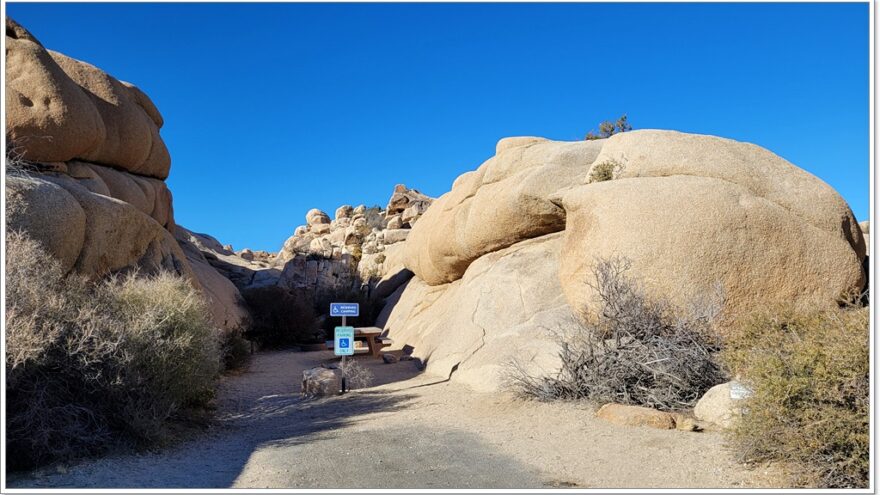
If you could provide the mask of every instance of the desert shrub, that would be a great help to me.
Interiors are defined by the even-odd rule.
[[[649,299],[636,281],[625,275],[631,263],[621,257],[597,261],[594,265],[590,285],[596,294],[597,309],[588,320],[593,322],[585,325],[573,319],[565,328],[556,332],[561,368],[557,374],[550,376],[534,376],[518,361],[511,362],[507,371],[507,382],[522,397],[542,400],[573,399],[641,405],[664,410],[691,408],[707,389],[725,380],[724,375],[715,358],[718,346],[713,327],[720,308],[720,296],[696,302],[686,310],[676,308],[668,302]]]
[[[249,335],[263,347],[278,348],[303,343],[316,343],[323,339],[312,302],[308,296],[301,292],[291,292],[277,285],[244,290],[243,296],[249,307],[253,319]]]
[[[385,229],[387,222],[384,216],[384,210],[379,204],[366,208],[364,215],[365,220],[366,218],[367,226],[371,229]]]
[[[245,339],[243,330],[239,328],[227,332],[222,335],[220,341],[220,352],[222,364],[224,370],[235,370],[243,368],[249,363],[251,356],[251,342]]]
[[[621,164],[614,160],[607,160],[592,167],[590,172],[589,179],[590,182],[599,182],[611,180],[614,178],[615,173],[619,173],[623,168]]]
[[[100,452],[116,441],[141,446],[165,439],[169,420],[192,408],[204,406],[211,397],[219,362],[216,338],[205,303],[196,289],[181,277],[165,273],[149,277],[121,276],[105,282],[93,282],[76,275],[65,276],[59,265],[37,243],[16,232],[7,233],[6,283],[7,293],[6,319],[7,435],[8,467],[15,470],[47,462]]]
[[[741,417],[730,432],[731,443],[745,460],[757,462],[768,461],[782,462],[788,466],[795,484],[827,488],[864,488],[868,486],[870,441],[869,434],[870,405],[869,400],[869,308],[848,307],[843,309],[803,312],[787,309],[755,315],[734,329],[727,338],[723,358],[730,367],[753,392],[745,401],[746,414]]]
[[[616,122],[604,121],[599,125],[599,130],[598,134],[594,133],[592,130],[587,133],[584,140],[594,140],[607,138],[617,133],[631,131],[632,127],[628,122],[626,114],[623,114]]]
[[[349,359],[344,367],[342,371],[346,381],[346,388],[350,390],[360,389],[369,387],[373,381],[374,377],[373,373],[354,359]]]

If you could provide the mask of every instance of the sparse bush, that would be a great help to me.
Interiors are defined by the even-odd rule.
[[[731,443],[746,461],[772,461],[785,463],[793,476],[792,482],[798,485],[825,488],[867,488],[869,479],[870,419],[869,308],[848,307],[836,310],[801,312],[788,309],[756,315],[735,328],[727,338],[723,357],[726,363],[754,393],[744,402],[747,413],[740,418],[730,433]]]
[[[250,360],[251,356],[251,343],[244,338],[242,329],[236,329],[227,332],[221,337],[220,348],[221,357],[224,370],[234,370],[244,368]]]
[[[592,167],[590,172],[589,179],[590,183],[606,181],[614,179],[615,174],[620,172],[623,168],[621,164],[614,160],[607,160]]]
[[[584,140],[594,140],[607,138],[617,133],[631,131],[633,127],[628,123],[626,114],[623,114],[616,122],[606,121],[599,124],[599,133],[595,134],[592,130],[587,133]]]
[[[591,324],[572,323],[574,330],[558,331],[556,336],[560,347],[561,368],[555,376],[532,376],[521,362],[513,361],[508,369],[508,384],[521,396],[540,400],[573,399],[641,405],[664,410],[676,410],[691,407],[711,387],[724,381],[724,375],[713,355],[719,349],[713,327],[720,308],[719,297],[698,302],[686,311],[673,307],[669,302],[649,299],[637,283],[625,275],[631,264],[626,259],[615,258],[596,262],[593,269],[593,280],[588,282],[597,294],[598,309],[591,316]]]
[[[10,469],[26,468],[47,462],[101,452],[113,441],[143,446],[165,438],[168,420],[190,408],[203,407],[212,396],[219,360],[216,337],[204,299],[188,281],[165,272],[151,277],[121,276],[105,282],[92,282],[76,275],[65,276],[58,263],[35,242],[16,232],[7,233],[6,288],[7,463]]]
[[[364,215],[365,220],[366,218],[367,226],[371,229],[385,229],[387,222],[384,215],[384,210],[379,204],[366,208]]]
[[[291,292],[276,285],[245,290],[243,296],[249,307],[253,319],[250,334],[262,347],[277,348],[306,343],[316,343],[324,340],[318,324],[318,320],[311,299],[301,292]]]
[[[352,390],[366,388],[370,386],[374,378],[373,373],[355,360],[356,359],[349,359],[342,371],[346,381],[346,388]]]

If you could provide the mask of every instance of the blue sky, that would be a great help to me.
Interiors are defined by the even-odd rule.
[[[395,183],[403,183],[435,197],[447,191],[456,177],[492,156],[497,139],[517,134],[575,141],[603,120],[627,113],[634,128],[658,128],[719,135],[762,145],[825,180],[845,197],[860,221],[869,215],[869,4],[24,4],[6,3],[7,13],[33,32],[47,47],[90,63],[147,91],[167,121],[161,132],[172,154],[171,186],[177,223],[240,247],[276,251],[313,206],[332,213],[339,204],[386,204]]]

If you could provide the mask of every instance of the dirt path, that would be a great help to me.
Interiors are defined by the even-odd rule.
[[[247,373],[222,379],[218,400],[219,425],[209,432],[172,449],[156,453],[110,457],[82,463],[62,470],[45,470],[9,477],[9,488],[195,488],[486,488],[579,486],[584,487],[752,487],[758,474],[734,463],[723,449],[721,435],[711,432],[695,433],[619,427],[594,419],[591,408],[584,405],[523,402],[504,394],[477,394],[462,386],[419,373],[413,361],[389,365],[364,357],[357,358],[376,374],[375,387],[328,399],[306,400],[299,397],[301,370],[333,359],[330,352],[275,352],[258,354]]]

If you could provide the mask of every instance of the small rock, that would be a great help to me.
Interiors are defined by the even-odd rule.
[[[735,418],[741,415],[742,404],[741,400],[749,395],[749,391],[739,384],[732,381],[723,384],[717,385],[709,389],[697,403],[694,409],[694,414],[697,419],[718,425],[724,428],[730,428]]]
[[[685,414],[679,413],[671,413],[675,422],[676,430],[698,432],[703,431],[704,427],[698,423],[695,419]]]
[[[353,212],[354,208],[349,205],[343,205],[338,208],[335,212],[335,220],[339,220],[343,218],[347,218],[351,216]]]
[[[596,417],[617,425],[626,426],[643,426],[660,429],[675,429],[676,425],[674,417],[668,413],[645,407],[609,403],[602,406],[596,414]]]
[[[318,367],[304,370],[302,376],[302,395],[312,397],[338,395],[341,390],[341,384],[342,372],[338,369],[331,369],[323,367]]]
[[[383,360],[386,364],[391,364],[396,363],[400,360],[399,359],[395,354],[388,353],[384,353],[382,356]]]
[[[312,209],[307,212],[306,217],[307,224],[312,227],[318,224],[329,224],[331,220],[328,215],[324,212],[318,209]]]
[[[410,229],[395,229],[393,230],[385,230],[383,234],[383,240],[385,244],[392,244],[406,240],[410,232]]]
[[[316,235],[322,235],[330,232],[331,228],[329,222],[327,223],[321,223],[315,224],[310,226],[310,232]]]

